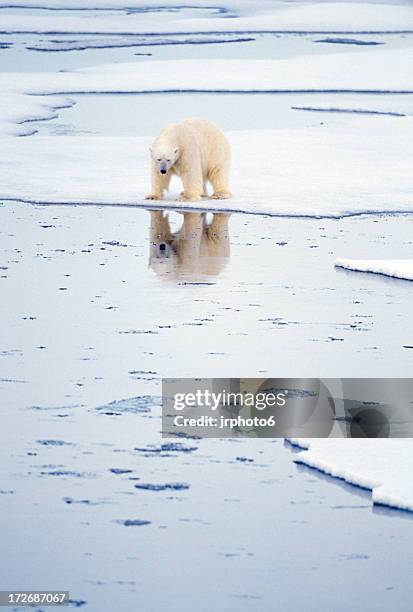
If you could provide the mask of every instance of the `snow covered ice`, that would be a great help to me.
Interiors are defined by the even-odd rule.
[[[413,260],[356,260],[339,258],[336,262],[336,266],[347,269],[362,272],[369,272],[402,279],[413,280]]]
[[[375,504],[398,507],[403,510],[413,511],[413,491],[410,486],[413,466],[413,440],[361,440],[351,439],[344,442],[335,440],[326,440],[290,439],[291,442],[306,450],[298,453],[296,460],[349,483],[372,490],[372,500]]]
[[[62,15],[57,12],[40,15],[28,15],[23,12],[15,11],[11,14],[2,15],[1,32],[72,33],[118,33],[122,34],[156,32],[154,33],[235,32],[258,32],[262,31],[289,32],[342,33],[357,32],[409,32],[413,30],[413,20],[410,6],[383,4],[378,7],[374,2],[365,4],[341,2],[309,3],[298,3],[294,6],[281,2],[262,1],[258,4],[254,2],[226,2],[222,8],[217,8],[216,2],[203,2],[202,11],[194,7],[170,0],[162,3],[163,10],[158,10],[159,4],[153,1],[143,3],[137,2],[127,3],[130,11],[122,10],[126,2],[95,2],[91,8],[111,9],[115,8],[122,12],[118,15],[110,11],[102,15]],[[18,7],[35,7],[83,9],[84,4],[70,1],[62,3],[57,0],[53,2],[18,3]],[[171,17],[167,7],[175,8],[181,6],[181,11]],[[6,1],[2,4],[7,8],[13,5]],[[132,11],[134,3],[137,8],[136,12]],[[147,9],[153,6],[154,13]],[[140,11],[139,7],[147,10]]]
[[[338,217],[354,214],[380,212],[412,212],[413,177],[410,160],[413,156],[413,119],[385,118],[380,121],[380,133],[374,120],[366,125],[358,125],[351,129],[332,129],[328,131],[321,125],[308,130],[291,130],[235,132],[229,134],[233,151],[232,190],[235,197],[219,205],[223,210],[295,216]],[[0,185],[0,195],[3,199],[45,203],[80,203],[137,205],[147,207],[145,200],[149,187],[149,163],[148,148],[151,138],[109,137],[86,135],[61,137],[36,137],[28,139],[4,138],[3,143],[4,161],[0,161],[3,179]],[[182,207],[182,203],[175,201],[181,186],[176,182],[165,202],[156,202],[157,207]],[[217,201],[204,199],[202,208],[213,210],[217,208]],[[301,181],[295,180],[298,172]],[[252,155],[245,155],[247,149]]]

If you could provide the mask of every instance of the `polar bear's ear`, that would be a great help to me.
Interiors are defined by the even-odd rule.
[[[174,150],[174,154],[177,154],[179,151],[179,147],[176,147]]]

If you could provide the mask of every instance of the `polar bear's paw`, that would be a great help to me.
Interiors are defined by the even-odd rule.
[[[163,199],[162,195],[156,194],[150,194],[144,198],[146,199],[144,200],[161,200]]]
[[[192,202],[201,200],[201,196],[198,194],[194,194],[188,193],[182,192],[184,193],[181,193],[178,199],[178,201],[184,201],[182,202],[188,201]]]
[[[211,197],[213,199],[227,199],[231,198],[232,194],[228,191],[223,191],[219,192],[214,192]]]

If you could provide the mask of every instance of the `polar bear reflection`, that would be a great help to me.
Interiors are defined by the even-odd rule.
[[[168,214],[161,210],[150,210],[151,219],[150,232],[150,251],[149,266],[159,275],[172,277],[183,276],[197,277],[218,275],[227,263],[230,251],[228,225],[230,214],[226,213],[213,213],[212,220],[208,222],[206,213],[196,212],[184,212],[182,227],[177,231],[172,231]]]

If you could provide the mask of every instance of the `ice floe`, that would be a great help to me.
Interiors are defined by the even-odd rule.
[[[413,49],[387,51],[380,48],[357,56],[356,62],[352,52],[313,56],[302,56],[289,59],[271,60],[203,60],[139,61],[129,63],[107,64],[71,71],[31,73],[15,73],[11,72],[0,74],[0,90],[2,97],[0,104],[0,134],[30,135],[36,131],[35,127],[20,124],[29,121],[56,117],[55,109],[73,104],[71,100],[61,99],[63,95],[90,93],[111,93],[188,92],[297,92],[334,92],[413,93]],[[57,93],[61,98],[46,98]],[[326,106],[330,111],[333,105]]]
[[[373,117],[361,124],[326,129],[323,125],[307,129],[288,129],[229,132],[233,153],[231,180],[233,198],[221,202],[205,199],[193,206],[213,210],[240,211],[261,214],[338,217],[355,214],[381,212],[413,212],[411,160],[413,156],[413,118]],[[0,198],[38,203],[129,205],[148,207],[145,198],[149,189],[149,138],[78,136],[47,137],[36,136],[28,138],[3,138],[2,143]],[[181,186],[176,181],[166,200],[150,204],[157,207],[188,207],[188,203],[175,202]]]
[[[380,48],[357,56],[357,63],[352,52],[313,56],[302,56],[289,59],[271,60],[205,60],[139,61],[129,63],[107,64],[71,71],[32,73],[15,73],[11,72],[0,74],[0,134],[30,135],[36,132],[35,126],[20,125],[29,121],[56,117],[55,109],[73,104],[72,100],[62,99],[62,95],[89,93],[132,93],[196,91],[203,92],[372,92],[413,93],[413,49],[387,51]],[[45,96],[56,94],[60,95],[51,99]]]
[[[404,32],[413,31],[413,11],[410,6],[389,4],[381,4],[379,9],[375,3],[366,4],[346,2],[302,3],[291,5],[281,2],[235,2],[226,2],[221,9],[216,3],[204,2],[202,7],[190,6],[177,2],[145,2],[145,7],[140,3],[123,3],[112,2],[108,3],[94,2],[87,11],[83,10],[82,14],[62,15],[57,10],[35,15],[16,10],[15,14],[2,15],[0,32],[51,33],[116,33],[129,34],[138,33],[255,32],[265,31],[282,32],[350,33]],[[21,7],[75,8],[84,9],[84,3],[69,1],[64,3],[39,1],[40,2],[16,3],[15,8]],[[121,9],[118,13],[109,12],[98,14],[92,10],[114,8]],[[1,6],[8,7],[14,5],[2,1]]]
[[[19,87],[28,93],[43,94],[47,93],[120,92],[184,91],[253,92],[257,91],[268,92],[295,91],[299,92],[330,91],[347,92],[413,92],[413,52],[413,48],[387,50],[383,48],[368,50],[356,56],[353,51],[320,55],[304,55],[287,59],[255,60],[199,59],[135,62],[107,64],[66,72],[20,76]],[[13,82],[13,74],[7,77]]]
[[[413,440],[390,439],[378,440],[364,439],[360,440],[352,439],[343,440],[299,439],[291,439],[290,442],[306,450],[299,453],[295,461],[317,469],[334,477],[342,479],[349,483],[372,490],[372,500],[374,504],[385,505],[407,510],[413,511],[413,488],[412,484],[413,458]]]
[[[56,112],[57,109],[68,108],[74,104],[73,100],[59,96],[41,97],[27,96],[17,92],[12,92],[3,90],[0,97],[0,135],[4,135],[27,136],[36,133],[37,129],[33,123],[38,120],[45,120],[54,118],[58,116]]]
[[[360,260],[340,258],[336,260],[335,266],[355,271],[373,273],[407,280],[413,280],[413,259],[389,260]]]

